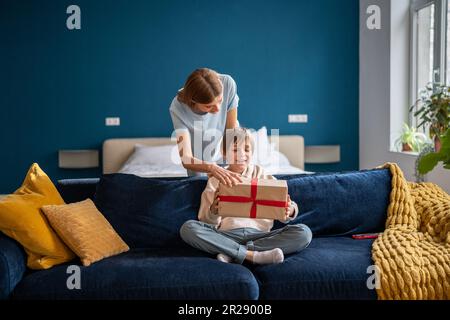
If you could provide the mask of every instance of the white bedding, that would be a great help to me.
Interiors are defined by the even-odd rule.
[[[314,172],[310,172],[302,170],[296,167],[290,165],[286,165],[286,166],[273,167],[269,166],[270,167],[264,167],[264,171],[266,174],[275,175],[282,175],[307,174],[311,174]]]
[[[176,145],[148,146],[136,143],[134,151],[119,171],[121,173],[132,174],[143,177],[188,177],[187,172],[181,164],[181,162]],[[252,133],[254,144],[253,163],[262,166],[267,174],[275,175],[290,174],[307,174],[309,173],[291,165],[286,156],[275,149],[274,145],[269,142],[267,135],[267,129],[264,127]]]
[[[174,166],[162,168],[157,166],[152,165],[140,164],[136,164],[134,165],[130,165],[124,168],[119,171],[120,173],[133,174],[142,177],[151,177],[155,178],[164,177],[187,177],[187,172],[181,165],[176,167]],[[309,174],[311,173],[290,165],[286,166],[274,167],[273,166],[265,167],[264,168],[265,173],[270,175],[297,174]]]
[[[132,165],[128,165],[127,167],[121,169],[118,173],[133,174],[142,177],[187,177],[187,171],[181,166],[166,167],[164,168],[152,165],[140,164],[136,164]]]
[[[143,177],[183,177],[187,176],[187,172],[181,164],[181,162],[176,145],[151,146],[147,146],[139,144],[135,144],[135,149],[133,153],[119,171],[119,173],[132,174]]]

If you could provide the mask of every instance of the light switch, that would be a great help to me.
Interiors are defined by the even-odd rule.
[[[308,121],[308,115],[304,114],[290,114],[288,117],[288,122],[291,123],[307,123]]]
[[[118,117],[107,117],[105,120],[105,125],[108,126],[120,126],[120,118]]]

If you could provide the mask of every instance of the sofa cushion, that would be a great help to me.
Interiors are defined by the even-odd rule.
[[[21,280],[26,271],[26,254],[23,248],[19,243],[0,232],[0,300],[7,299],[16,286]]]
[[[371,274],[367,272],[367,268],[373,264],[371,257],[371,249],[373,240],[354,240],[348,237],[328,237],[324,238],[314,238],[308,248],[296,254],[286,256],[283,264],[251,267],[260,285],[260,299],[377,299],[376,290],[368,290],[366,283]]]
[[[55,265],[69,261],[75,258],[75,254],[67,247],[50,226],[46,218],[39,208],[45,205],[60,205],[65,203],[52,182],[45,172],[41,169],[37,163],[33,163],[30,167],[21,187],[0,201],[0,231],[14,239],[23,246],[27,255],[27,267],[34,269],[45,269],[50,268]]]
[[[308,176],[294,177],[288,180],[289,195],[299,205],[299,215],[292,223],[303,223],[310,227],[314,236],[337,236],[363,233],[380,232],[384,230],[391,187],[391,175],[388,169],[374,170],[332,174],[320,174]],[[282,223],[276,223],[275,228],[281,227]]]
[[[252,273],[242,265],[232,264],[226,264],[210,257],[194,249],[186,248],[184,249],[136,249],[98,262],[88,267],[79,266],[81,288],[69,290],[66,285],[68,277],[67,268],[70,264],[61,265],[48,270],[35,272],[28,275],[19,283],[12,295],[12,299],[141,299],[175,299],[179,300],[206,299],[235,299],[258,299],[258,285]]]
[[[87,199],[80,202],[56,206],[52,205],[44,206],[41,208],[48,219],[51,225],[65,243],[81,260],[84,266],[88,266],[92,263],[129,250],[129,248],[95,206],[91,199]]]
[[[125,174],[110,174],[102,177],[97,187],[95,198],[95,204],[109,222],[127,244],[132,248],[157,248],[178,247],[185,245],[179,235],[180,228],[185,221],[197,218],[201,195],[206,185],[206,178],[196,177],[179,180],[156,180]]]

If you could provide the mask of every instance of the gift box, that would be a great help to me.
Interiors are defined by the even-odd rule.
[[[265,219],[285,220],[285,215],[287,204],[288,187],[286,180],[261,179],[244,180],[244,181],[232,187],[220,184],[219,189],[218,215],[225,217],[239,217]]]

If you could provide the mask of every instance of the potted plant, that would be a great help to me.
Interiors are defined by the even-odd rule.
[[[437,166],[439,162],[443,162],[445,169],[450,169],[450,129],[448,129],[444,135],[440,136],[441,146],[440,151],[430,153],[423,156],[419,161],[418,166],[418,170],[421,175],[423,175],[433,170]]]
[[[428,140],[425,134],[420,132],[417,132],[416,128],[408,126],[408,124],[404,123],[401,134],[395,143],[395,144],[399,150],[401,145],[401,151],[406,152],[420,152],[425,144],[429,141]]]
[[[450,87],[445,85],[437,84],[429,84],[425,89],[420,92],[420,97],[411,108],[410,111],[415,110],[414,116],[418,117],[419,121],[417,128],[429,126],[429,132],[430,138],[434,140],[435,144],[435,151],[439,152],[441,145],[440,136],[444,134],[449,129],[450,119]]]

